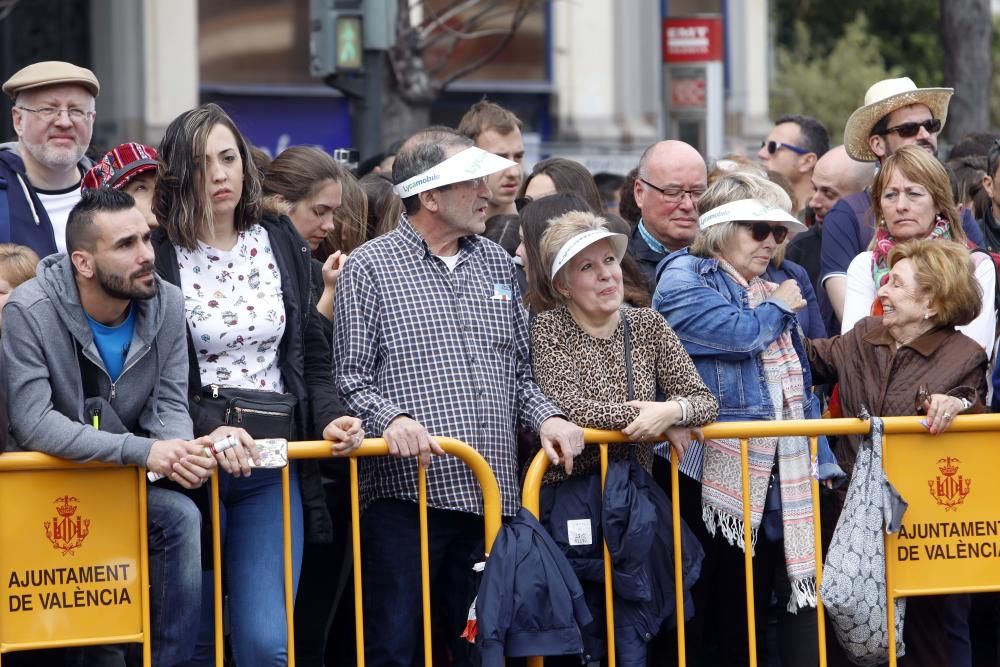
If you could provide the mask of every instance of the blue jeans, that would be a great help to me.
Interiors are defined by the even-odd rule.
[[[224,591],[229,600],[230,642],[236,663],[241,667],[287,664],[287,628],[284,604],[284,577],[281,484],[281,471],[260,469],[247,478],[239,478],[220,472],[220,508]],[[213,592],[210,571],[203,578],[201,624],[193,665],[214,665]],[[303,549],[303,512],[297,467],[293,463],[290,476],[290,499],[293,564],[293,588],[297,588]]]
[[[369,667],[406,667],[422,664],[422,610],[418,505],[402,500],[378,500],[366,509],[361,518],[364,604],[365,660]],[[469,607],[476,594],[477,581],[471,567],[484,557],[483,517],[469,513],[428,508],[429,568],[433,609],[441,611],[434,616],[434,622],[442,627],[452,654],[452,665],[456,667],[477,664],[474,646],[459,636],[465,627]]]
[[[193,650],[190,638],[196,635],[202,595],[201,586],[201,514],[193,501],[181,493],[151,485],[147,487],[147,512],[149,539],[150,597],[152,641],[152,659],[154,667],[171,667],[182,664],[190,658]]]
[[[194,648],[190,639],[197,634],[202,597],[201,552],[201,514],[193,501],[182,493],[149,484],[147,491],[148,556],[150,590],[152,663],[154,667],[174,667],[190,660]],[[67,664],[94,667],[124,665],[127,644],[73,649],[68,652]]]

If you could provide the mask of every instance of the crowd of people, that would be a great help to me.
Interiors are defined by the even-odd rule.
[[[512,605],[546,642],[519,641],[510,658],[544,651],[555,665],[605,661],[603,540],[615,561],[616,648],[619,665],[671,664],[676,658],[672,550],[670,501],[669,457],[678,458],[689,665],[747,665],[746,588],[753,587],[760,664],[818,665],[815,522],[827,533],[836,522],[859,439],[821,439],[816,462],[804,437],[750,438],[748,471],[754,580],[743,579],[745,531],[739,440],[703,438],[697,428],[710,422],[820,418],[825,409],[844,416],[925,414],[930,434],[945,432],[956,416],[989,408],[997,327],[995,240],[1000,238],[1000,137],[974,134],[956,145],[948,163],[936,155],[952,89],[917,87],[908,77],[875,82],[845,125],[843,145],[831,147],[826,127],[808,115],[781,116],[755,155],[705,156],[686,142],[666,139],[647,147],[631,174],[593,174],[574,160],[552,156],[525,172],[521,120],[487,99],[473,105],[456,128],[429,126],[350,170],[317,147],[291,147],[272,159],[250,143],[221,107],[206,103],[173,119],[157,148],[133,141],[88,159],[100,85],[93,72],[62,61],[27,66],[5,81],[17,141],[0,146],[0,380],[3,448],[143,467],[163,478],[147,486],[153,665],[210,665],[215,658],[207,480],[219,469],[228,656],[240,667],[287,664],[280,471],[261,466],[263,439],[329,440],[331,458],[289,464],[297,663],[307,665],[353,664],[345,590],[352,565],[364,570],[365,664],[411,666],[423,656],[418,465],[427,470],[428,551],[435,626],[449,665],[494,664],[475,644],[477,566],[484,554],[481,492],[466,465],[443,454],[436,436],[456,437],[481,453],[499,482],[504,517],[518,514],[522,475],[539,451],[551,465],[543,480],[541,524],[571,563],[583,606],[542,613]],[[905,666],[971,666],[976,610],[969,595],[913,600],[907,609]],[[349,518],[346,458],[367,437],[384,438],[390,455],[360,462],[362,561],[346,550]],[[124,665],[135,657],[125,644],[16,656],[11,664]],[[603,502],[597,449],[584,447],[583,428],[620,429],[632,442],[613,446]],[[814,516],[812,477],[824,487],[824,513]],[[553,633],[552,621],[576,617],[580,623]],[[828,641],[829,664],[849,664]],[[229,437],[236,445],[213,454],[211,446]],[[477,611],[490,620],[504,614],[489,606]]]

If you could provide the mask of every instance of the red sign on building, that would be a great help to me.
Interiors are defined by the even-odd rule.
[[[706,18],[668,18],[663,21],[663,62],[670,63],[721,61],[723,56],[724,35],[722,17],[708,17]]]

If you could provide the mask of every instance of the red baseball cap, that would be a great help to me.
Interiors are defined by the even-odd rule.
[[[82,190],[96,189],[102,187],[109,187],[120,189],[135,177],[143,173],[156,171],[158,167],[157,151],[150,146],[138,143],[124,143],[111,150],[84,175],[82,182]]]

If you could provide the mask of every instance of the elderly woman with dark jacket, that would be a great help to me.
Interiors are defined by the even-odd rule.
[[[887,278],[877,293],[883,316],[860,319],[848,333],[828,339],[807,341],[806,351],[817,382],[839,382],[844,414],[857,414],[864,408],[872,415],[901,416],[925,413],[930,433],[939,433],[947,429],[959,413],[984,411],[987,357],[981,345],[955,328],[975,320],[981,308],[981,292],[967,248],[952,241],[923,239],[897,244],[887,253]],[[904,628],[906,655],[899,663],[908,667],[949,665],[962,667],[972,665],[968,623],[969,595],[908,598]],[[858,437],[852,437],[850,450],[844,457],[852,464],[857,452]]]
[[[812,415],[811,378],[796,313],[807,305],[795,280],[772,284],[763,277],[777,248],[789,232],[804,228],[789,212],[791,200],[779,186],[756,174],[734,173],[716,180],[699,199],[701,233],[690,248],[676,252],[664,259],[653,303],[676,333],[719,403],[721,421],[801,419]],[[766,632],[772,594],[778,598],[778,643],[783,665],[817,665],[815,558],[809,446],[806,437],[750,438],[749,443],[751,531],[754,538],[754,590],[758,659],[766,663]],[[688,664],[744,665],[749,663],[743,567],[744,529],[739,440],[723,439],[694,443],[681,464],[681,513],[701,540],[706,553],[702,576],[695,588],[696,617],[689,626]]]

